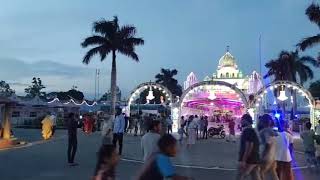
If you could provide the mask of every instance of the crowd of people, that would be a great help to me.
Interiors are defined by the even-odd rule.
[[[294,159],[293,135],[289,128],[288,122],[281,119],[273,119],[271,115],[265,114],[259,117],[258,123],[256,128],[253,127],[253,122],[252,117],[248,114],[244,114],[240,121],[241,130],[239,156],[238,157],[239,164],[237,176],[238,180],[245,179],[249,176],[255,180],[263,180],[270,176],[274,180],[293,180],[292,163]],[[191,115],[186,118],[182,116],[180,122],[181,123],[178,131],[179,137],[177,140],[172,134],[171,136],[173,123],[170,117],[162,117],[154,115],[142,116],[144,120],[144,128],[140,130],[142,135],[141,142],[141,148],[144,163],[136,178],[137,180],[158,179],[162,179],[169,178],[177,180],[187,180],[193,178],[178,175],[175,170],[170,158],[177,156],[177,146],[179,142],[182,143],[185,136],[187,140],[187,148],[195,144],[197,139],[207,139],[209,121],[207,116],[203,116]],[[115,169],[122,153],[123,141],[124,134],[130,131],[130,122],[119,108],[114,119],[105,120],[102,127],[103,141],[98,153],[98,159],[92,180],[111,180],[115,179]],[[319,124],[315,127],[315,131],[311,130],[312,124],[309,122],[305,123],[305,128],[300,135],[303,142],[306,162],[310,168],[320,168],[320,120]],[[79,127],[79,117],[70,112],[66,123],[68,132],[68,140],[67,159],[70,166],[76,166],[75,158],[77,150],[77,130]],[[229,135],[227,141],[235,142],[235,120],[228,120]]]
[[[180,122],[180,127],[178,131],[179,137],[179,141],[182,145],[182,143],[185,136],[187,140],[187,147],[190,147],[196,143],[196,140],[201,139],[208,139],[208,130],[210,130],[209,126],[209,117],[207,116],[189,115],[187,118],[183,116],[181,117]],[[218,131],[218,133],[221,133],[221,131],[225,131],[224,127],[222,123],[227,124],[229,132],[229,133],[226,139],[227,142],[236,142],[235,133],[236,129],[235,131],[236,124],[235,119],[230,115],[225,115],[223,120],[216,121],[214,118],[211,118],[210,121],[216,124],[218,124],[218,127],[211,127]]]
[[[163,126],[163,123],[157,119],[153,119],[148,122],[148,126],[145,131],[141,140],[141,148],[143,155],[143,159],[145,163],[142,167],[136,178],[138,180],[165,179],[170,178],[174,180],[190,180],[193,178],[178,175],[175,170],[170,158],[176,156],[177,152],[177,139],[170,134],[170,128],[167,123]],[[99,151],[97,163],[92,180],[115,180],[115,169],[122,151],[122,143],[126,125],[124,115],[118,109],[113,124],[113,129],[107,129],[108,125],[104,125],[104,139]],[[110,136],[111,132],[113,134],[112,143]],[[164,127],[167,133],[162,134]],[[118,143],[119,150],[116,149]],[[165,122],[169,122],[168,118]]]
[[[262,180],[266,179],[266,175],[270,176],[273,180],[293,180],[293,174],[291,165],[294,158],[293,149],[293,136],[291,131],[290,133],[288,122],[280,119],[273,119],[270,115],[266,114],[260,117],[257,127],[257,130],[252,127],[253,121],[250,115],[245,114],[241,120],[242,133],[240,139],[239,164],[237,179],[244,179],[248,176],[255,180]],[[311,128],[311,123],[307,122],[305,125],[306,130],[300,133],[303,141],[305,152],[305,157],[309,167],[320,167],[319,145],[317,150],[315,143],[319,138]],[[320,128],[319,124],[316,129]],[[318,151],[317,156],[316,158],[316,151]]]

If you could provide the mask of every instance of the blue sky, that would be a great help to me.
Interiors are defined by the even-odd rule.
[[[109,90],[110,78],[110,56],[102,64],[97,57],[89,66],[85,66],[81,62],[86,50],[81,48],[80,43],[87,36],[91,35],[92,22],[103,18],[110,19],[115,15],[119,16],[120,24],[134,24],[138,30],[138,36],[145,38],[145,45],[137,49],[141,62],[137,63],[123,56],[118,56],[118,83],[124,94],[128,94],[134,87],[140,83],[154,79],[155,74],[159,72],[161,67],[168,68],[176,68],[179,72],[178,79],[182,85],[188,74],[192,71],[201,79],[213,73],[216,69],[219,58],[225,53],[226,46],[229,45],[231,53],[236,57],[239,67],[246,75],[259,68],[258,44],[259,35],[262,34],[262,58],[263,64],[270,59],[275,58],[281,50],[294,50],[296,45],[302,38],[319,33],[319,29],[311,23],[304,14],[305,10],[312,1],[294,0],[248,0],[244,1],[234,0],[164,0],[160,1],[142,0],[135,1],[131,0],[36,0],[29,1],[17,0],[1,0],[0,13],[0,79],[13,83],[13,87],[21,94],[26,85],[30,83],[32,76],[40,76],[47,86],[47,91],[68,90],[75,84],[91,98],[94,93],[94,74],[97,67],[101,69],[101,92]],[[303,54],[314,55],[319,51],[319,45]]]

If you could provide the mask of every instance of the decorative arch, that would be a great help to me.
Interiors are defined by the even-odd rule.
[[[204,86],[208,86],[213,85],[213,86],[218,85],[228,87],[236,92],[240,97],[246,108],[248,108],[248,102],[246,97],[244,93],[238,88],[234,85],[223,81],[204,81],[194,84],[184,91],[179,100],[178,103],[179,108],[181,108],[181,106],[185,97],[189,94],[193,92],[194,89],[196,89],[200,88]]]
[[[126,113],[129,117],[130,113],[130,107],[133,101],[145,90],[149,88],[158,89],[164,93],[166,97],[165,100],[165,104],[169,104],[170,107],[174,101],[174,99],[173,95],[169,89],[162,85],[158,83],[154,82],[146,82],[140,84],[131,92],[127,101],[128,103],[126,109]]]
[[[246,109],[248,109],[248,102],[246,97],[244,93],[238,88],[234,85],[223,81],[203,81],[195,84],[194,84],[185,90],[178,101],[172,107],[172,111],[171,109],[172,114],[173,126],[173,131],[176,132],[177,132],[178,128],[180,123],[179,124],[181,113],[181,111],[182,105],[186,96],[188,96],[189,93],[193,93],[193,90],[197,90],[199,87],[200,89],[203,88],[205,86],[214,86],[216,85],[228,87],[238,94],[242,101]]]
[[[254,103],[255,108],[258,108],[260,105],[262,101],[262,98],[264,98],[266,93],[270,90],[273,91],[274,89],[279,87],[282,86],[289,89],[297,90],[298,93],[297,94],[306,98],[307,99],[309,104],[308,105],[310,108],[310,120],[313,126],[314,127],[317,123],[315,119],[315,111],[320,111],[315,108],[316,102],[314,98],[308,90],[306,89],[301,85],[294,82],[288,81],[275,81],[266,85],[262,88],[255,94],[253,103]]]

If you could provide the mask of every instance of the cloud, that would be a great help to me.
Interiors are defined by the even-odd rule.
[[[67,65],[65,64],[47,60],[28,63],[22,60],[10,58],[0,58],[0,80],[4,80],[10,84],[12,88],[16,89],[16,92],[22,94],[25,88],[30,85],[32,77],[40,77],[46,87],[46,92],[55,91],[61,91],[70,89],[74,84],[81,90],[85,93],[90,94],[94,93],[94,79],[95,69],[90,67],[86,67]],[[108,73],[106,71],[100,79],[104,81],[108,80]]]

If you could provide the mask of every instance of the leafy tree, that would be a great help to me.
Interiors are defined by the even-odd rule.
[[[30,87],[25,88],[25,92],[27,97],[32,97],[32,98],[36,96],[43,97],[45,97],[46,93],[42,91],[42,90],[46,88],[42,83],[41,79],[39,78],[33,77],[32,81],[32,85],[28,86]]]
[[[116,68],[116,53],[119,53],[131,58],[138,63],[139,59],[135,51],[136,46],[144,44],[144,39],[136,37],[136,29],[134,26],[130,25],[119,26],[118,22],[118,18],[115,16],[113,20],[109,21],[103,19],[94,23],[93,28],[94,34],[84,40],[81,44],[83,48],[92,47],[86,54],[83,59],[83,64],[89,64],[93,56],[100,54],[101,61],[105,60],[106,56],[111,53],[112,55],[111,81],[111,94],[112,98],[111,105],[111,115],[115,115],[116,91],[117,84],[116,81],[116,77],[117,73]]]
[[[173,77],[177,75],[178,71],[175,69],[172,70],[168,69],[164,69],[162,68],[160,73],[155,76],[156,80],[156,82],[161,84],[166,87],[176,96],[181,96],[182,92],[182,88],[178,83],[178,81]]]
[[[57,94],[57,98],[61,100],[68,100],[73,99],[78,101],[82,101],[84,98],[84,94],[82,92],[75,89],[72,89],[66,92],[58,92]]]
[[[310,84],[309,89],[309,90],[313,97],[315,97],[320,98],[320,80],[318,80]]]
[[[311,22],[314,23],[320,28],[320,8],[318,4],[313,3],[306,9],[305,13],[308,17]],[[305,49],[310,48],[320,43],[320,32],[319,34],[309,37],[305,38],[299,43],[297,45],[302,51],[307,50]],[[320,52],[319,55],[318,60],[320,60]]]
[[[12,89],[11,89],[9,84],[4,81],[0,81],[0,96],[3,96],[8,97],[15,93],[16,92]]]
[[[60,100],[65,100],[63,101],[70,100],[71,98],[78,101],[82,101],[84,99],[84,95],[83,92],[79,91],[76,86],[73,86],[69,91],[63,92],[64,91],[56,92],[51,92],[47,94],[48,99],[49,98],[53,98],[55,97],[59,99]]]

